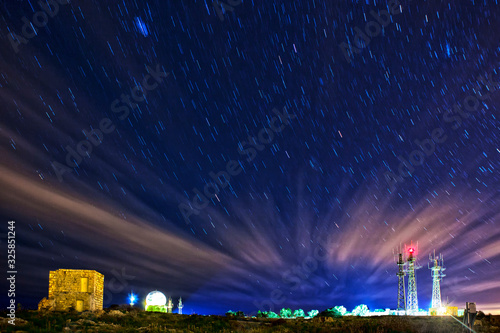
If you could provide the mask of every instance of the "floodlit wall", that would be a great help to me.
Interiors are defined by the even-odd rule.
[[[429,308],[429,315],[432,316],[441,316],[450,315],[457,316],[458,314],[458,307],[450,306],[445,306],[447,307],[435,308]]]
[[[458,307],[448,306],[446,308],[446,314],[449,315],[457,316],[458,314]]]
[[[39,310],[64,311],[73,308],[78,311],[94,311],[103,309],[103,297],[104,275],[94,270],[82,270],[60,269],[56,271],[50,271],[49,276],[49,288],[48,299],[44,298],[39,304]]]

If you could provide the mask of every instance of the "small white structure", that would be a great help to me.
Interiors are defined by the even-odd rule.
[[[384,316],[391,315],[391,310],[388,308],[386,308],[385,311],[371,312],[371,311],[366,315],[369,316]]]
[[[168,298],[167,309],[167,313],[172,313],[173,306],[173,302],[171,298],[171,297]]]
[[[178,314],[182,314],[183,302],[182,304],[182,299],[180,296],[178,306]]]

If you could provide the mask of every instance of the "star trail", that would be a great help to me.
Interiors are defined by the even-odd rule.
[[[466,302],[475,302],[481,311],[500,314],[500,114],[500,9],[498,1],[461,0],[321,1],[194,0],[190,1],[129,0],[111,1],[22,0],[0,2],[0,231],[6,235],[9,221],[16,221],[17,302],[34,309],[47,292],[49,271],[63,268],[96,270],[105,276],[104,305],[125,304],[132,291],[141,303],[151,289],[184,300],[184,313],[220,314],[230,309],[251,312],[287,307],[320,310],[342,304],[349,309],[364,302],[371,309],[397,307],[396,251],[401,244],[418,243],[420,269],[416,271],[420,308],[431,306],[432,280],[426,261],[434,250],[445,257],[446,275],[440,284],[443,301],[462,308]],[[6,256],[5,236],[1,240],[2,256]],[[9,301],[3,292],[2,305]]]

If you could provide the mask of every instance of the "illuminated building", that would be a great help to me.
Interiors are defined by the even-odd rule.
[[[38,310],[61,311],[66,311],[72,308],[79,312],[84,311],[94,311],[103,309],[103,301],[104,275],[94,270],[62,269],[54,271],[50,271],[49,276],[49,286],[48,299],[43,297],[38,306]]]
[[[158,291],[152,291],[147,295],[146,300],[145,310],[147,311],[160,312],[167,312],[166,302],[166,298],[164,294]]]
[[[444,316],[451,315],[456,317],[456,316],[460,315],[459,312],[458,307],[450,306],[441,306],[443,307],[435,308],[429,308],[429,315],[432,316]],[[462,316],[463,314],[463,309],[461,314]]]

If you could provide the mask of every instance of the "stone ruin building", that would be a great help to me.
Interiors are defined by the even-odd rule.
[[[94,311],[103,309],[103,299],[104,275],[94,270],[62,269],[54,271],[50,271],[49,276],[49,289],[48,298],[43,298],[38,305],[38,310],[61,311],[66,311],[72,308],[79,312],[84,311]]]

